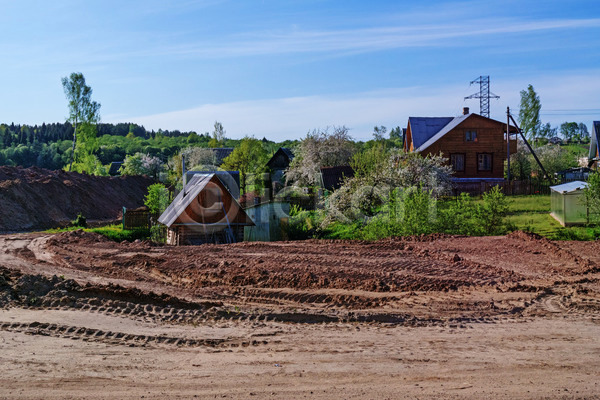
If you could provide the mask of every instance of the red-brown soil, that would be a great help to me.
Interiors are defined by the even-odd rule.
[[[122,211],[122,207],[133,208],[141,206],[149,185],[153,183],[150,178],[135,176],[113,177],[102,177],[59,170],[53,171],[34,167],[28,168],[0,166],[0,232],[12,232],[52,228],[65,226],[81,212],[88,220],[111,221],[118,219]]]
[[[502,237],[458,237],[442,235],[372,242],[312,241],[176,247],[155,246],[148,242],[114,243],[99,235],[76,230],[55,235],[23,234],[0,236],[0,343],[5,367],[0,367],[0,396],[23,398],[106,397],[166,398],[211,397],[260,398],[277,396],[287,398],[592,398],[599,394],[600,368],[600,242],[555,242],[521,231]]]

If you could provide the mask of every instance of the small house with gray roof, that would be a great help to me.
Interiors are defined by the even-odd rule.
[[[506,124],[501,122],[472,113],[465,107],[462,115],[455,117],[409,117],[404,143],[404,151],[409,152],[418,152],[424,156],[441,154],[448,159],[453,169],[455,180],[493,181],[504,179],[504,165],[507,155]],[[517,141],[511,138],[510,145],[511,154],[517,151]],[[516,133],[516,128],[511,126],[511,133]]]
[[[175,245],[213,243],[230,243],[243,241],[244,226],[254,226],[254,223],[227,189],[225,185],[217,175],[213,173],[206,174],[194,174],[184,188],[167,208],[157,221],[167,226],[167,244]]]

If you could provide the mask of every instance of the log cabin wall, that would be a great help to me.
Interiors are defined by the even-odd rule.
[[[430,146],[423,150],[423,156],[430,154],[441,154],[450,160],[452,154],[462,154],[464,158],[464,171],[455,171],[454,176],[458,178],[504,178],[504,164],[506,157],[505,124],[473,114],[471,116]],[[479,154],[491,154],[491,170],[480,169],[478,163]],[[517,151],[517,140],[511,140],[511,155]],[[467,131],[476,133],[476,140],[467,140]]]

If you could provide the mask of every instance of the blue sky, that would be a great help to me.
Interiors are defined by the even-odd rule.
[[[369,139],[374,125],[405,127],[409,116],[457,116],[465,105],[479,113],[479,101],[462,99],[479,90],[468,83],[483,74],[491,77],[491,90],[501,98],[491,101],[491,118],[504,120],[507,105],[518,112],[519,91],[532,84],[542,99],[542,121],[557,125],[565,121],[585,122],[591,129],[591,120],[600,120],[600,1],[401,1],[305,0],[301,1],[153,0],[56,0],[50,1],[0,0],[0,122],[36,124],[64,121],[68,113],[60,78],[81,71],[93,90],[93,99],[101,103],[102,122],[136,122],[150,129],[210,131],[216,119],[224,125],[228,137],[239,138],[249,135],[277,140],[301,138],[312,129],[345,124],[355,139]]]

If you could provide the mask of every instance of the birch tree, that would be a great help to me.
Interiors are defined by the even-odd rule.
[[[85,164],[91,164],[90,159],[93,154],[97,149],[96,125],[100,118],[99,112],[100,104],[91,100],[92,88],[86,84],[85,79],[82,73],[73,73],[68,78],[64,76],[61,80],[65,95],[68,101],[69,113],[68,121],[72,123],[74,127],[73,138],[72,156],[68,171],[71,171],[74,162],[81,162]]]

